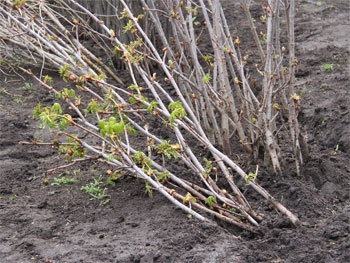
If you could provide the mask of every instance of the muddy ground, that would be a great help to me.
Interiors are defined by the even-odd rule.
[[[50,136],[45,130],[38,129],[38,123],[31,119],[33,106],[40,100],[50,100],[49,96],[28,78],[23,79],[12,72],[1,72],[0,85],[0,257],[1,263],[37,262],[188,262],[350,262],[350,238],[349,231],[350,203],[349,199],[350,183],[350,129],[349,106],[350,76],[349,53],[350,37],[349,4],[347,0],[331,1],[297,1],[296,36],[299,62],[297,76],[300,88],[302,111],[299,118],[310,148],[310,154],[301,177],[297,177],[290,171],[278,178],[267,173],[258,180],[272,194],[301,219],[303,224],[297,228],[292,227],[285,218],[269,210],[266,203],[258,201],[254,204],[266,218],[261,226],[264,236],[255,236],[221,225],[204,223],[189,218],[180,210],[174,207],[158,193],[151,199],[146,196],[143,183],[127,176],[114,186],[108,186],[109,204],[100,204],[106,200],[89,200],[89,196],[79,188],[91,181],[91,174],[98,176],[105,172],[89,165],[67,170],[62,176],[76,176],[79,182],[61,186],[51,186],[58,174],[45,176],[45,171],[62,163],[53,149],[18,145],[18,142],[40,137],[44,139]]]

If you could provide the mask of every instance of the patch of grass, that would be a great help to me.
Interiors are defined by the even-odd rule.
[[[70,184],[74,183],[78,181],[75,177],[71,178],[62,177],[60,178],[56,178],[55,176],[54,181],[55,182],[50,185],[52,186],[60,186],[66,184]]]
[[[94,181],[89,183],[84,186],[81,187],[81,190],[84,191],[91,196],[91,199],[89,200],[99,200],[111,197],[105,192],[109,189],[105,188],[100,187],[103,183],[102,179],[103,181],[102,174],[99,178],[95,179],[94,180]]]
[[[26,103],[24,102],[25,101],[20,98],[17,97],[12,100],[17,104],[24,105],[26,105]]]
[[[32,91],[33,90],[33,86],[32,83],[25,82],[23,89],[24,89],[28,91]]]

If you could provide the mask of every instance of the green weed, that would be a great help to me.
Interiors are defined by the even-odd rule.
[[[334,64],[330,63],[327,63],[323,65],[323,67],[325,70],[332,71],[334,68]]]
[[[60,186],[64,184],[70,184],[74,183],[78,181],[75,177],[71,178],[62,177],[60,178],[56,178],[55,176],[54,181],[55,182],[50,185],[52,186]]]
[[[101,199],[110,197],[110,195],[106,194],[107,188],[101,188],[102,183],[103,185],[102,179],[103,181],[102,174],[99,178],[95,179],[94,180],[94,181],[89,183],[84,186],[81,187],[81,190],[84,191],[91,196],[91,200],[101,200]]]

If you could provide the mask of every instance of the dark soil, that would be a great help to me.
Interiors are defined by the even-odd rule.
[[[262,175],[258,182],[301,219],[302,225],[296,228],[274,210],[269,210],[267,203],[258,200],[255,205],[265,216],[261,226],[264,236],[254,236],[244,232],[234,231],[228,226],[204,223],[189,218],[157,193],[150,200],[144,192],[144,186],[142,182],[126,176],[114,186],[108,186],[109,203],[102,204],[105,200],[89,200],[89,196],[79,188],[91,181],[92,176],[105,175],[105,170],[88,165],[65,170],[63,176],[72,176],[76,168],[77,183],[60,186],[50,186],[57,174],[46,175],[45,171],[63,163],[54,149],[21,145],[17,142],[39,137],[43,139],[52,137],[47,130],[38,129],[38,123],[31,119],[33,106],[40,100],[50,100],[48,94],[34,83],[32,89],[24,86],[32,81],[29,77],[24,79],[11,72],[0,72],[0,132],[0,263],[23,262],[228,262],[350,262],[350,203],[349,199],[350,181],[350,117],[349,110],[350,72],[349,55],[350,37],[349,4],[347,0],[327,1],[298,1],[296,22],[297,54],[299,61],[297,76],[302,96],[300,121],[310,148],[310,154],[301,177],[296,177],[292,171],[280,176]],[[325,69],[325,64],[333,64],[333,69]]]

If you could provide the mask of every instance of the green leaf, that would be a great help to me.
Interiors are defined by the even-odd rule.
[[[246,178],[245,177],[245,182],[248,183],[255,180],[256,176],[256,174],[251,172],[250,172]]]
[[[131,84],[128,88],[133,91],[137,90],[135,91],[137,91],[141,88],[139,86],[135,84]]]
[[[176,159],[180,157],[180,153],[179,153],[182,149],[180,145],[178,144],[171,144],[167,141],[166,140],[162,140],[162,143],[159,145],[155,147],[157,151],[158,154],[166,155],[165,156],[169,159],[173,158],[172,157]]]
[[[121,32],[126,33],[129,31],[134,28],[135,25],[133,21],[132,20],[128,20],[130,21],[123,27],[123,31]]]
[[[102,119],[102,120],[99,121],[99,127],[100,129],[104,129],[106,124],[106,121]]]
[[[164,183],[169,180],[170,176],[170,173],[167,171],[163,171],[165,172],[160,173],[157,175],[157,179],[163,183]]]
[[[181,119],[187,115],[185,110],[182,105],[182,102],[180,101],[173,101],[175,102],[171,102],[168,106],[169,110],[172,111],[170,115],[170,122],[173,126],[175,124],[175,120],[177,119]]]
[[[113,124],[116,123],[116,118],[114,117],[110,117],[108,121],[109,124]]]
[[[58,103],[53,103],[55,104],[51,107],[51,111],[54,113],[58,114],[62,114],[62,109],[60,104]]]
[[[88,108],[84,111],[87,113],[95,114],[97,112],[101,111],[101,106],[98,102],[97,99],[92,99],[94,100],[91,100],[87,107]]]
[[[60,123],[59,125],[61,130],[65,130],[69,125],[71,123],[65,118],[61,118]]]
[[[76,94],[74,89],[63,88],[61,92],[61,95],[65,98],[73,98],[77,95]]]
[[[66,65],[62,66],[59,70],[59,73],[61,77],[62,77],[64,81],[67,81],[69,76],[70,75],[69,70],[71,67],[70,65]]]
[[[48,76],[50,75],[45,75],[44,78],[44,83],[51,84],[53,81],[52,77]]]
[[[188,192],[184,198],[183,203],[194,203],[196,202],[196,198],[191,195],[192,194]]]
[[[123,133],[124,132],[124,128],[125,126],[123,121],[121,121],[121,122],[113,124],[112,127],[113,132],[119,135]]]
[[[146,182],[145,185],[146,190],[145,191],[149,196],[151,199],[153,197],[153,193],[151,184],[148,182]]]
[[[34,107],[33,112],[33,119],[39,119],[40,114],[42,111],[41,104],[39,103]]]
[[[159,103],[155,101],[152,101],[147,108],[147,111],[150,113],[152,113],[157,107]]]
[[[205,84],[209,84],[212,78],[208,73],[206,74],[205,75],[202,79],[202,80]]]
[[[149,166],[150,168],[152,164],[152,162],[147,156],[144,152],[138,151],[133,155],[133,161],[134,159],[135,163]]]
[[[205,204],[209,205],[210,208],[213,208],[213,205],[214,203],[217,204],[217,201],[215,197],[214,196],[210,196],[205,199]]]

